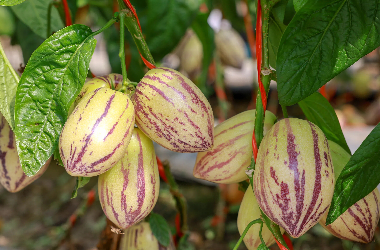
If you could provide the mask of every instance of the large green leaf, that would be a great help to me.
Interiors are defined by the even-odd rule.
[[[60,133],[67,118],[67,113],[70,106],[82,87],[88,72],[89,64],[96,45],[96,40],[93,38],[91,29],[84,25],[76,24],[65,28],[57,32],[46,40],[41,45],[32,55],[21,78],[17,89],[15,111],[15,130],[17,146],[21,164],[25,173],[30,176],[35,174],[54,152],[57,146]]]
[[[357,0],[314,0],[307,1],[294,17],[285,31],[279,47],[277,59],[277,78],[280,103],[284,105],[292,105],[312,94],[327,82],[362,57],[376,48],[380,45],[380,0],[367,1]]]
[[[280,42],[282,36],[286,28],[286,27],[276,16],[272,15],[271,15],[269,19],[269,33],[268,37],[269,59],[270,64],[274,69],[276,66],[276,60],[278,49]]]
[[[374,190],[380,182],[380,153],[379,155],[380,147],[380,124],[378,124],[367,137],[351,158],[340,174],[336,182],[334,193],[332,201],[327,219],[326,224],[330,224],[334,221],[351,206]]]
[[[200,75],[197,80],[197,85],[202,91],[206,96],[210,93],[210,91],[207,85],[207,80],[208,70],[209,66],[212,61],[215,49],[214,36],[214,32],[212,28],[208,25],[207,21],[209,14],[207,13],[199,13],[194,21],[191,26],[194,31],[200,40],[202,44],[203,49],[202,70]]]
[[[152,212],[149,217],[149,221],[150,227],[154,236],[155,236],[160,244],[166,247],[168,247],[170,243],[170,228],[165,219],[160,215]]]
[[[0,0],[0,5],[7,6],[11,6],[19,4],[25,1],[26,0]]]
[[[161,60],[164,56],[173,50],[185,33],[187,29],[195,18],[199,8],[201,0],[163,0],[159,1],[155,0],[148,0],[148,6],[147,17],[148,15],[146,30],[142,30],[146,36],[146,40],[150,49],[154,59],[157,61]]]
[[[34,32],[43,38],[47,38],[47,23],[48,7],[51,0],[29,0],[19,5],[13,6],[12,9],[18,18],[28,26]],[[53,7],[51,14],[51,31],[56,31],[64,27],[63,23],[56,8]]]
[[[324,133],[328,139],[337,143],[349,153],[351,153],[344,136],[338,119],[334,109],[326,99],[320,93],[316,92],[298,103],[304,113],[309,121],[317,125]]]
[[[297,11],[298,12],[303,6],[308,1],[306,0],[293,0],[293,4],[296,12]]]
[[[14,128],[14,100],[16,93],[17,85],[19,81],[19,77],[10,64],[8,60],[0,43],[0,111],[3,115],[9,124],[13,131]]]
[[[32,31],[29,27],[19,20],[18,21],[16,27],[16,36],[19,44],[22,49],[23,56],[25,64],[26,63],[27,63],[29,59],[32,54],[44,41],[44,39],[39,36]]]

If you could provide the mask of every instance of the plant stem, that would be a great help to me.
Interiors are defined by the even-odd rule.
[[[230,104],[228,103],[224,87],[223,75],[223,71],[220,59],[216,52],[215,54],[214,52],[215,69],[216,71],[215,90],[221,112],[220,113],[219,122],[222,122],[228,118],[228,114],[230,106]]]
[[[50,2],[48,6],[47,21],[47,39],[51,34],[51,17],[52,7],[54,6],[55,0],[54,0]]]
[[[233,249],[233,250],[237,250],[244,238],[251,226],[254,224],[260,223],[263,224],[262,218],[261,220],[260,218],[250,222],[245,229],[238,241]]]
[[[121,63],[121,66],[123,78],[123,86],[126,81],[127,83],[127,75],[125,57],[125,46],[124,41],[125,35],[124,30],[125,32],[124,22],[125,18],[125,14],[123,12],[119,14],[120,22],[120,42],[119,55]]]
[[[288,118],[288,116],[287,107],[285,105],[281,105],[282,110],[284,118]]]
[[[115,17],[113,18],[104,25],[106,26],[104,26],[100,29],[94,32],[93,32],[91,36],[93,37],[107,29],[115,23],[118,19],[118,17]]]

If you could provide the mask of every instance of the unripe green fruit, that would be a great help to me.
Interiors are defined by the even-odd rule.
[[[138,224],[130,227],[124,231],[124,234],[121,239],[120,246],[119,250],[175,250],[175,247],[173,241],[171,241],[170,246],[166,247],[160,244],[157,239],[153,234],[148,222],[142,222]]]
[[[51,162],[51,157],[34,176],[28,177],[24,172],[21,166],[19,159],[18,153],[17,153],[15,136],[4,116],[0,112],[0,183],[10,192],[17,192],[21,190],[25,187],[30,184],[41,176],[46,170]]]
[[[327,140],[324,134],[317,126],[310,122],[294,118],[289,118],[280,121],[274,125],[264,138],[259,148],[253,182],[255,194],[259,204],[264,213],[273,221],[285,229],[287,233],[296,238],[302,235],[319,221],[324,212],[328,210],[333,195],[335,182],[333,167]]]
[[[124,229],[129,227],[145,218],[151,212],[155,205],[159,194],[159,178],[157,162],[152,141],[138,129],[134,128],[130,142],[126,151],[122,159],[111,169],[98,177],[98,191],[102,208],[106,216],[120,228]]]
[[[119,90],[122,87],[123,83],[123,76],[119,74],[114,73],[104,76],[99,76],[91,79],[86,82],[83,86],[80,92],[75,100],[71,106],[69,110],[69,114],[71,114],[73,110],[78,104],[83,97],[89,93],[97,89],[102,87],[111,89],[115,90]]]
[[[185,71],[187,74],[192,75],[198,71],[200,70],[202,64],[203,54],[203,49],[202,44],[197,35],[193,32],[192,33],[183,50],[180,58],[181,62],[181,69]]]
[[[237,31],[231,28],[232,29],[222,29],[215,34],[215,42],[218,53],[223,63],[232,67],[241,68],[246,57],[245,45],[244,41]]]
[[[326,226],[326,222],[328,211],[324,213],[319,223],[328,231],[335,236],[339,238],[354,241],[365,243],[368,243],[372,241],[380,216],[380,195],[378,190],[376,187],[372,192],[362,199],[357,202],[349,208],[331,224]],[[340,173],[349,160],[351,155],[344,150],[344,149],[334,142],[329,141],[330,150],[335,172],[336,172],[335,179],[337,179]]]
[[[240,235],[241,235],[249,223],[254,220],[261,218],[261,214],[260,209],[255,196],[252,190],[252,186],[249,186],[246,191],[243,198],[242,202],[240,206],[237,220],[237,224]],[[250,228],[243,240],[248,250],[255,250],[262,243],[259,237],[259,233],[261,225],[259,224],[253,224]],[[262,237],[268,247],[274,243],[275,243],[275,239],[272,234],[264,222],[262,233]],[[283,234],[285,230],[282,228],[280,228]]]
[[[206,98],[196,85],[187,78],[177,71],[167,68],[162,67],[150,70],[141,80],[137,87],[132,99],[135,105],[136,112],[136,123],[143,132],[153,140],[162,146],[170,150],[178,152],[196,152],[208,150],[213,146],[214,116],[210,105]]]
[[[99,88],[84,97],[76,107],[66,122],[60,136],[59,147],[61,157],[67,172],[73,176],[95,176],[105,172],[116,164],[123,156],[130,140],[134,123],[134,108],[132,103],[127,95],[107,88]]]
[[[226,184],[231,183],[236,183],[247,179],[246,171],[251,162],[252,156],[252,136],[255,124],[255,110],[249,110],[236,115],[221,123],[215,127],[214,145],[210,150],[198,153],[193,173],[194,177],[217,183],[222,183]],[[269,111],[266,111],[264,126],[264,134],[272,127],[276,119],[275,115]]]

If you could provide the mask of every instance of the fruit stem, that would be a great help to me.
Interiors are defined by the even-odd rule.
[[[123,77],[123,86],[125,82],[128,81],[126,68],[125,55],[125,47],[124,43],[125,33],[125,28],[124,24],[125,20],[125,13],[121,12],[119,16],[120,20],[120,40],[119,57],[120,57],[122,73]]]
[[[250,228],[253,224],[257,224],[258,223],[263,224],[263,222],[260,218],[250,222],[245,229],[242,234],[238,241],[233,249],[233,250],[237,250],[239,247],[245,236]]]

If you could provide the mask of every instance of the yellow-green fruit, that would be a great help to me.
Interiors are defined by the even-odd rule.
[[[152,210],[156,203],[159,192],[159,178],[157,162],[152,141],[138,129],[134,127],[131,140],[123,157],[114,167],[105,173],[99,176],[98,183],[98,191],[102,208],[106,216],[119,227],[124,229],[129,227],[145,218]]]
[[[255,110],[249,110],[236,115],[221,123],[215,127],[214,145],[210,150],[198,153],[193,173],[194,177],[217,183],[222,183],[226,184],[231,183],[236,183],[247,179],[246,171],[251,162],[252,156],[252,138],[255,122]],[[276,120],[276,116],[272,113],[266,110],[264,125],[264,134],[271,128]]]
[[[187,74],[192,75],[198,71],[200,70],[202,64],[203,54],[203,49],[202,44],[198,37],[195,33],[192,33],[184,48],[180,58],[181,62],[181,69],[185,71]]]
[[[211,107],[207,99],[196,85],[180,73],[172,69],[163,67],[153,69],[147,72],[138,85],[132,99],[135,105],[136,115],[136,123],[143,132],[153,140],[162,146],[170,150],[178,152],[196,152],[208,150],[212,147],[213,143],[214,119]]]
[[[285,229],[287,233],[296,238],[302,235],[319,221],[321,217],[328,209],[333,195],[335,182],[333,167],[327,139],[323,133],[317,126],[310,122],[294,118],[288,118],[280,121],[274,125],[264,138],[259,148],[254,175],[254,189],[257,200],[264,213],[273,221]]]
[[[222,29],[215,34],[215,42],[218,53],[223,63],[232,67],[241,68],[246,57],[245,45],[244,41],[237,31],[231,28],[232,29]]]
[[[170,246],[166,247],[160,244],[157,239],[153,234],[148,222],[142,222],[138,224],[130,227],[124,231],[124,234],[121,239],[120,246],[119,250],[175,250],[175,247],[173,241],[171,241]]]
[[[75,107],[80,101],[84,96],[93,91],[96,89],[103,87],[108,88],[115,90],[119,90],[122,86],[123,82],[123,76],[119,74],[113,73],[105,76],[99,76],[91,79],[86,82],[83,86],[80,92],[75,100],[71,106],[69,110],[69,114],[72,114],[71,113]]]
[[[132,103],[127,95],[108,88],[98,88],[84,97],[76,107],[66,122],[60,136],[59,145],[60,154],[66,170],[71,176],[95,176],[103,173],[112,167],[122,158],[130,140],[134,123],[134,108]]]
[[[368,243],[372,241],[380,216],[380,195],[378,190],[376,187],[372,192],[362,199],[357,202],[349,208],[330,225],[325,225],[328,213],[328,211],[326,211],[319,223],[328,231],[335,236],[339,238],[354,241],[365,243]],[[337,179],[340,173],[349,160],[351,155],[347,152],[335,142],[329,141],[331,156],[334,165],[334,169],[336,173],[335,178]]]
[[[241,235],[249,223],[254,220],[261,218],[261,214],[260,209],[255,196],[250,185],[245,192],[244,197],[240,206],[237,220],[237,224],[240,235]],[[248,250],[255,250],[261,243],[259,236],[260,224],[253,224],[250,228],[243,240]],[[262,233],[262,237],[268,247],[274,243],[275,243],[275,239],[272,234],[264,222]],[[285,230],[282,228],[280,228],[283,234]]]
[[[50,163],[51,157],[34,176],[28,177],[24,172],[19,161],[16,145],[15,136],[4,116],[0,112],[0,183],[10,192],[17,192],[19,191],[40,177],[46,170]]]

